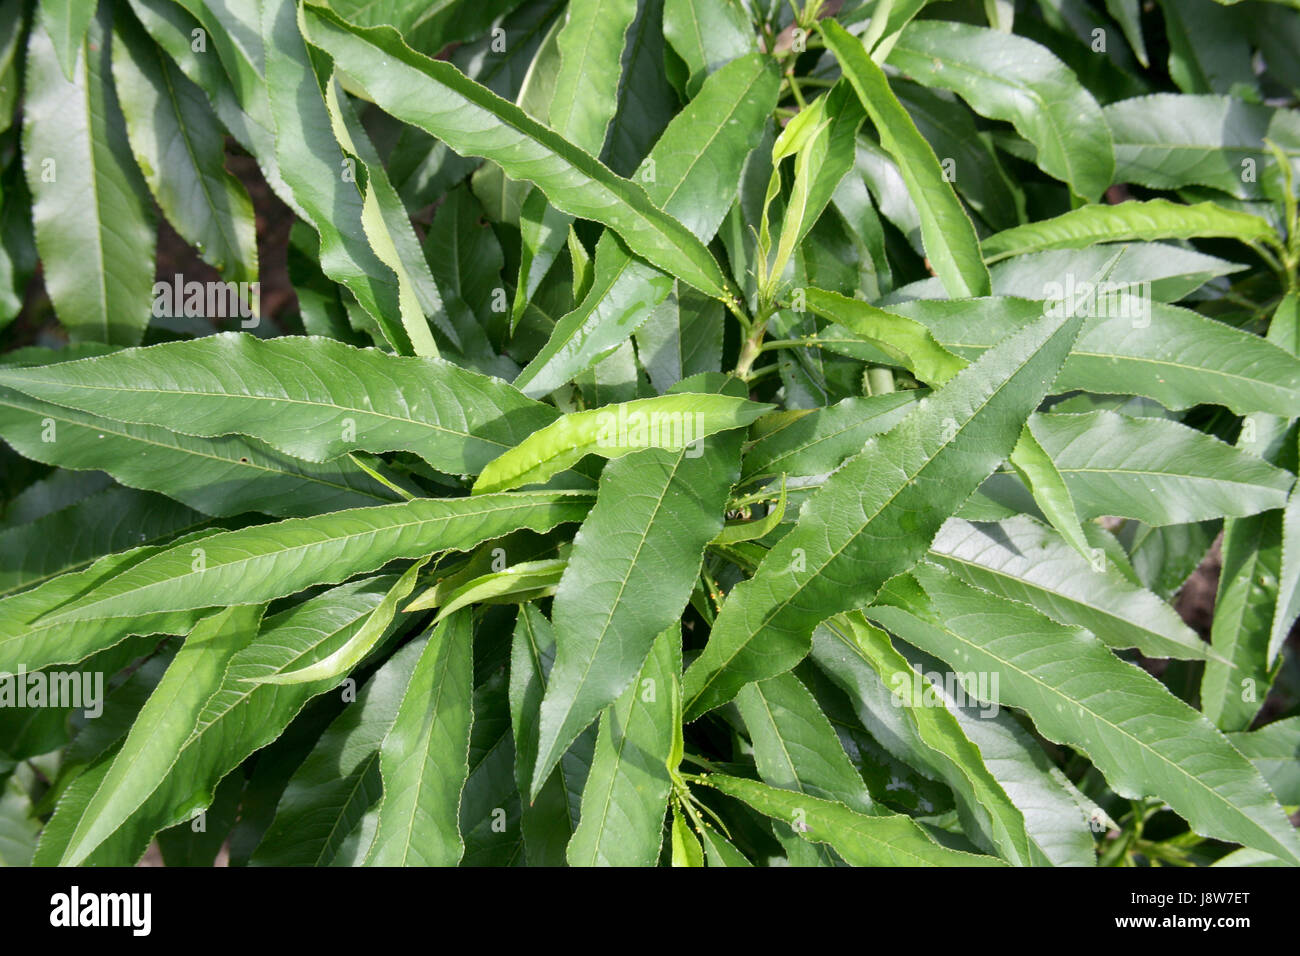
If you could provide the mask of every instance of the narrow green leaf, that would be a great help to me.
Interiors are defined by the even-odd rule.
[[[789,672],[770,679],[749,684],[737,695],[736,702],[749,734],[759,775],[770,786],[839,802],[860,813],[878,815],[877,810],[858,771],[849,760],[831,724],[799,678]]]
[[[957,508],[1012,451],[1024,421],[1046,394],[1078,331],[1080,320],[1047,317],[1010,337],[921,401],[914,412],[884,436],[869,438],[862,452],[843,466],[805,503],[795,528],[767,553],[754,577],[732,589],[712,629],[707,647],[686,672],[686,691],[688,720],[731,699],[743,684],[784,672],[806,655],[814,626],[831,615],[866,604],[884,582],[917,561],[949,511]]]
[[[401,647],[361,688],[356,698],[330,724],[288,782],[277,804],[275,816],[249,863],[255,866],[330,866],[383,791],[379,766],[380,746],[393,725],[415,669],[430,639],[426,634]],[[295,688],[247,684],[243,685],[285,694]]]
[[[979,242],[973,226],[945,178],[937,157],[890,89],[883,71],[874,63],[861,42],[832,20],[824,20],[818,25],[875,126],[884,147],[896,161],[920,214],[923,240],[930,261],[951,296],[959,298],[987,295],[991,284],[979,250]]]
[[[58,62],[56,50],[45,30],[31,29],[28,44],[24,96],[23,159],[32,201],[32,219],[47,293],[60,320],[75,340],[136,345],[148,323],[153,296],[155,225],[148,193],[131,154],[122,115],[110,76],[110,42],[107,5],[99,19],[92,20],[69,80]]]
[[[81,815],[61,859],[61,865],[78,865],[144,801],[174,760],[177,750],[194,728],[205,703],[218,688],[230,658],[255,637],[263,608],[255,605],[224,610],[200,622],[188,637],[137,719],[121,749]]]
[[[806,306],[813,312],[863,337],[917,376],[920,380],[935,386],[941,385],[967,365],[966,361],[954,355],[938,343],[928,329],[920,323],[861,301],[816,288],[810,288],[805,291]]]
[[[252,204],[243,186],[224,167],[224,134],[201,89],[189,80],[129,16],[122,15],[115,22],[112,47],[113,80],[119,94],[131,148],[146,182],[170,224],[229,282],[258,282],[258,260]],[[258,304],[241,295],[243,327],[250,327],[250,314]],[[182,313],[177,302],[172,314]]]
[[[1029,428],[1052,459],[1069,488],[1082,519],[1105,515],[1124,516],[1156,526],[1200,521],[1217,517],[1239,517],[1282,507],[1295,480],[1293,475],[1200,431],[1167,419],[1132,418],[1104,410],[1080,414],[1039,414],[1030,419]]]
[[[735,0],[664,0],[663,33],[671,47],[686,64],[690,72],[686,87],[688,97],[695,98],[707,77],[734,60],[757,51],[756,35],[742,5]]]
[[[645,170],[654,169],[653,181],[644,183],[650,199],[687,226],[702,242],[712,238],[733,202],[742,167],[761,136],[764,120],[775,106],[780,81],[770,58],[755,54],[729,64],[707,79],[699,95],[672,119],[646,159]],[[639,261],[613,234],[604,234],[596,244],[591,285],[577,307],[558,321],[547,342],[514,382],[528,396],[537,397],[550,393],[619,345],[667,298],[673,287],[673,274]],[[680,286],[679,301],[686,297],[684,285]]]
[[[932,557],[966,583],[1011,600],[1022,601],[1063,624],[1086,628],[1112,648],[1136,647],[1151,657],[1199,660],[1207,658],[1207,647],[1168,604],[1127,578],[1100,549],[1089,549],[1091,557],[1085,558],[1054,531],[1024,514],[995,523],[977,523],[955,518],[946,523],[931,545]]]
[[[1261,217],[1223,207],[1211,202],[1182,205],[1161,198],[1145,201],[1130,201],[1112,205],[1087,205],[1053,218],[1014,227],[992,235],[983,241],[982,247],[986,262],[993,263],[1009,257],[1050,249],[1087,247],[1097,243],[1143,240],[1210,238],[1233,238],[1249,245],[1277,243],[1276,235],[1270,224]]]
[[[673,625],[657,638],[642,668],[625,691],[601,716],[594,758],[583,792],[580,821],[565,853],[571,866],[653,866],[659,858],[671,784],[666,762],[673,740],[670,690],[681,671],[681,625]]]
[[[1012,601],[998,600],[928,565],[918,565],[915,579],[901,578],[882,595],[885,602],[868,610],[869,616],[910,642],[964,672],[998,672],[1000,679],[996,702],[1025,710],[1044,737],[1088,753],[1116,792],[1133,799],[1155,793],[1200,834],[1245,844],[1300,863],[1300,842],[1259,774],[1199,713],[1170,694],[1159,682],[1134,665],[1124,662],[1083,632],[1058,625],[1027,606]]]
[[[589,507],[590,497],[580,493],[522,493],[453,499],[418,499],[408,502],[283,521],[210,536],[195,548],[186,543],[150,557],[85,595],[47,614],[43,623],[96,620],[124,615],[252,603],[288,595],[314,584],[334,583],[401,558],[421,558],[442,550],[464,550],[525,526],[541,532],[563,522],[579,520]]]
[[[571,741],[629,687],[660,634],[680,617],[697,582],[705,547],[722,529],[727,496],[739,473],[740,431],[732,431],[691,447],[646,450],[614,461],[602,471],[596,503],[576,535],[570,557],[554,601],[552,617],[557,633],[558,653],[541,707],[537,767],[532,779],[533,797]],[[689,398],[714,399],[725,396],[693,395]]]
[[[462,154],[482,155],[500,164],[513,178],[528,179],[544,191],[554,206],[576,217],[594,219],[617,231],[633,250],[705,292],[726,301],[733,297],[719,266],[701,242],[678,221],[655,206],[639,186],[614,175],[602,164],[527,116],[523,111],[473,82],[449,64],[427,59],[406,46],[392,29],[354,27],[323,8],[307,6],[302,14],[311,40],[331,55],[339,68],[360,85],[374,102],[401,120],[428,130]]]
[[[451,866],[459,862],[465,848],[459,830],[460,793],[469,773],[468,760],[472,714],[472,615],[466,610],[443,621],[434,629],[418,661],[394,721],[381,746],[379,756],[384,795],[379,807],[377,830],[365,860],[368,866]]]
[[[261,677],[248,679],[254,682],[286,685],[332,681],[352,671],[381,640],[395,616],[398,607],[414,587],[416,578],[429,558],[425,558],[415,562],[406,570],[347,643],[325,658],[293,671],[281,671]]]
[[[1277,174],[1276,161],[1264,143],[1267,138],[1280,146],[1294,168],[1300,161],[1300,117],[1293,110],[1277,109],[1224,96],[1163,93],[1120,101],[1106,106],[1103,112],[1113,135],[1116,167],[1115,180],[1160,189],[1177,189],[1191,185],[1209,186],[1240,199],[1263,198],[1266,183]]]
[[[40,0],[40,21],[52,43],[65,76],[70,82],[74,80],[74,74],[88,28],[95,15],[96,7],[95,0]]]
[[[747,425],[770,407],[727,395],[679,394],[631,401],[568,414],[539,430],[483,468],[472,490],[475,495],[541,482],[579,462],[584,455],[593,454],[614,460],[637,451],[654,448],[700,457],[702,440],[718,432]]]
[[[245,334],[225,333],[187,342],[177,342],[40,368],[0,368],[0,382],[42,400],[130,424],[155,426],[207,438],[239,433],[266,442],[286,454],[318,463],[355,451],[411,450],[436,467],[453,474],[478,472],[486,463],[556,417],[554,410],[525,398],[507,384],[437,359],[400,357],[315,337],[288,337],[264,340]]]

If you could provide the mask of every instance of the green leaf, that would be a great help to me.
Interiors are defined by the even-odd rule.
[[[68,866],[80,864],[102,842],[145,800],[171,765],[177,749],[191,733],[207,700],[216,692],[230,658],[255,637],[263,608],[255,606],[229,608],[201,621],[189,636],[132,726],[130,733],[81,815],[59,864]]]
[[[738,59],[708,78],[698,96],[672,120],[646,159],[645,170],[654,169],[653,181],[644,183],[650,199],[679,220],[704,242],[713,237],[734,199],[742,167],[761,136],[762,124],[775,105],[780,81],[770,58],[756,54]],[[667,298],[673,287],[672,272],[663,272],[634,258],[616,236],[606,233],[596,244],[592,283],[578,306],[558,321],[547,342],[514,382],[528,396],[537,397],[550,393],[618,346]],[[679,301],[685,301],[686,288],[679,284]]]
[[[1272,343],[1189,310],[1136,299],[1126,313],[1123,300],[1089,315],[1057,382],[1061,392],[1077,389],[1102,394],[1136,394],[1153,399],[1177,411],[1199,404],[1221,404],[1239,414],[1262,410],[1289,418],[1300,416],[1300,360]],[[926,324],[942,346],[970,360],[1014,330],[1038,319],[1045,304],[1007,296],[963,302],[919,301],[891,305],[888,309]]]
[[[206,438],[243,433],[297,458],[321,462],[358,450],[373,452],[410,450],[441,470],[454,474],[478,472],[486,463],[556,417],[554,410],[526,399],[507,384],[438,359],[400,357],[311,336],[262,340],[246,334],[225,333],[187,342],[177,342],[40,368],[0,368],[0,382],[39,399],[130,424],[157,426]]]
[[[1289,807],[1300,805],[1300,762],[1296,759],[1300,751],[1300,716],[1274,721],[1254,731],[1227,734],[1228,739],[1264,776],[1280,803]]]
[[[910,642],[964,672],[998,672],[1000,679],[996,702],[1026,710],[1041,735],[1087,753],[1117,793],[1133,799],[1154,793],[1185,818],[1196,832],[1260,849],[1300,862],[1300,842],[1259,774],[1199,713],[1170,694],[1160,683],[1134,665],[1122,661],[1083,632],[1060,626],[1023,604],[993,598],[926,564],[916,568],[916,579],[901,578],[882,595],[883,602],[866,613]]]
[[[263,5],[260,29],[265,55],[265,87],[269,94],[269,114],[275,130],[275,159],[296,204],[320,236],[320,263],[324,273],[350,290],[396,351],[409,355],[416,351],[413,327],[425,353],[436,354],[426,324],[416,328],[411,311],[413,294],[407,278],[394,273],[395,252],[385,246],[371,247],[382,217],[373,193],[362,189],[363,170],[357,169],[357,159],[337,142],[335,126],[298,26],[296,5],[288,0],[267,0]]]
[[[30,522],[0,531],[0,596],[26,589],[61,574],[82,569],[95,559],[112,552],[171,540],[177,536],[200,528],[208,523],[206,517],[190,509],[149,493],[118,487],[110,488]]]
[[[617,231],[634,251],[705,292],[726,301],[733,298],[729,285],[711,254],[681,223],[655,206],[640,187],[615,175],[598,162],[487,89],[471,81],[448,63],[430,60],[409,49],[392,29],[353,27],[324,9],[304,6],[303,17],[311,41],[331,55],[337,65],[384,110],[443,139],[459,153],[484,156],[500,164],[512,178],[529,180],[543,190],[553,205],[572,216],[597,220]]]
[[[1182,621],[1172,607],[1125,576],[1099,549],[1090,549],[1091,558],[1085,558],[1054,531],[1024,514],[995,523],[977,523],[955,518],[946,523],[931,545],[931,557],[966,583],[1006,598],[1027,603],[1060,623],[1088,629],[1111,648],[1137,647],[1150,657],[1198,660],[1207,658],[1205,643]]]
[[[811,287],[804,293],[809,310],[862,337],[916,375],[918,379],[935,386],[941,385],[966,366],[967,361],[954,355],[938,343],[928,329],[920,323],[861,301]]]
[[[762,783],[713,772],[696,780],[700,783],[741,801],[774,820],[797,824],[801,837],[812,842],[828,844],[849,863],[856,866],[994,866],[1005,865],[995,858],[945,848],[931,840],[916,822],[903,815],[869,816],[858,813],[839,803],[771,787]]]
[[[986,262],[991,263],[1010,257],[1049,249],[1084,248],[1101,242],[1144,240],[1209,238],[1233,238],[1249,245],[1276,244],[1277,238],[1271,225],[1262,217],[1225,208],[1211,202],[1182,205],[1161,198],[1145,201],[1128,201],[1113,205],[1087,205],[1053,218],[1014,227],[988,237],[981,243]]]
[[[960,298],[985,295],[989,292],[989,276],[980,256],[979,243],[973,226],[944,175],[934,151],[917,130],[911,118],[892,93],[882,70],[874,63],[861,42],[832,20],[824,20],[818,25],[875,126],[885,150],[895,159],[920,214],[922,235],[929,260],[951,296]]]
[[[1036,162],[1045,172],[1069,184],[1074,194],[1095,202],[1116,176],[1109,129],[1101,108],[1068,67],[1044,47],[1024,37],[961,23],[919,19],[905,27],[887,60],[911,79],[928,86],[937,86],[958,93],[979,115],[1009,122],[1037,148]]]
[[[1269,178],[1277,175],[1277,162],[1264,143],[1265,138],[1279,145],[1294,168],[1300,161],[1300,117],[1292,110],[1276,109],[1223,96],[1162,93],[1113,103],[1103,110],[1113,136],[1116,162],[1115,180],[1160,189],[1177,189],[1191,185],[1210,186],[1240,199],[1261,198]]]
[[[956,509],[1013,450],[1023,422],[1047,393],[1078,331],[1080,320],[1046,317],[1005,340],[920,403],[914,412],[886,435],[869,438],[861,453],[844,465],[805,503],[795,527],[767,554],[754,577],[732,589],[712,630],[707,647],[686,672],[688,720],[731,699],[743,684],[784,672],[806,655],[814,626],[831,615],[867,604],[882,584],[917,561],[949,511]]]
[[[585,514],[591,497],[580,493],[521,493],[470,498],[426,499],[279,522],[210,536],[196,549],[186,543],[145,559],[77,600],[56,609],[42,622],[51,626],[62,622],[97,620],[122,615],[253,603],[291,594],[314,584],[332,584],[400,558],[421,558],[441,550],[464,550],[522,527],[544,532],[559,523],[578,520]]]
[[[571,866],[654,866],[659,858],[671,782],[666,762],[673,740],[670,690],[681,671],[681,625],[673,625],[657,638],[642,668],[622,695],[602,714],[591,770],[583,790],[580,822],[565,852]]]
[[[707,77],[734,60],[757,51],[756,35],[740,3],[735,0],[664,0],[663,33],[671,47],[685,62],[690,73],[686,88],[688,97],[695,98]]]
[[[397,496],[367,477],[347,460],[314,464],[290,457],[253,440],[231,436],[214,439],[195,438],[152,426],[128,425],[45,403],[9,389],[0,390],[0,436],[25,457],[70,469],[102,470],[129,487],[160,492],[208,515],[225,516],[257,511],[283,518],[395,501]],[[52,425],[58,441],[44,441]]]
[[[1294,476],[1196,429],[1166,419],[1129,417],[1104,410],[1081,414],[1039,414],[1030,420],[1030,429],[1052,459],[1069,488],[1080,517],[1086,519],[1107,515],[1128,517],[1156,526],[1194,522],[1222,516],[1239,517],[1282,507],[1295,481]]]
[[[245,189],[224,167],[224,134],[201,89],[189,80],[129,16],[121,16],[115,24],[112,46],[113,79],[118,91],[133,154],[148,186],[171,225],[228,281],[251,283],[258,281],[258,260],[252,204]],[[240,295],[241,305],[249,312],[257,306],[248,295]],[[248,327],[248,312],[242,312],[243,326]]]
[[[673,867],[701,867],[705,866],[703,850],[699,841],[690,828],[679,806],[675,803],[672,808],[671,841],[671,859]]]
[[[74,81],[74,75],[82,49],[82,44],[90,24],[95,17],[96,3],[92,0],[40,0],[40,21],[54,48],[65,76],[70,82]]]
[[[263,621],[258,637],[233,655],[218,688],[206,702],[190,735],[176,750],[173,761],[147,798],[87,860],[92,864],[129,865],[139,858],[157,830],[174,824],[186,826],[195,813],[212,804],[218,783],[254,752],[277,738],[311,697],[331,689],[332,681],[284,686],[257,683],[255,679],[290,669],[326,655],[365,624],[394,580],[383,576],[339,586]]]
[[[249,863],[256,866],[319,866],[331,864],[368,810],[382,795],[379,748],[393,725],[415,669],[430,639],[426,634],[403,646],[368,680],[357,695],[328,726],[302,764],[294,772],[280,797],[274,818]],[[296,688],[248,684],[244,685],[278,693],[294,692]]]
[[[631,401],[568,414],[539,430],[483,468],[472,492],[476,495],[545,481],[552,476],[573,466],[589,453],[613,460],[650,447],[700,456],[702,440],[718,432],[747,425],[770,407],[730,396],[687,393]]]
[[[511,645],[509,694],[515,745],[514,775],[519,795],[526,800],[521,823],[529,865],[564,865],[567,847],[578,827],[582,792],[594,758],[595,727],[581,735],[563,756],[535,799],[528,800],[538,747],[538,717],[556,653],[556,634],[550,622],[532,602],[521,605]]]
[[[74,663],[115,644],[131,634],[185,634],[205,612],[201,610],[151,613],[140,609],[126,610],[120,618],[88,622],[51,622],[47,615],[146,559],[166,551],[167,547],[153,546],[107,555],[83,571],[64,574],[0,601],[0,670],[15,672],[20,665],[32,671],[54,664]],[[218,532],[213,528],[171,542],[170,547],[176,547],[182,542],[193,544]]]
[[[32,220],[47,293],[60,320],[74,340],[136,345],[148,323],[153,295],[155,225],[147,191],[132,157],[118,101],[110,77],[110,44],[107,7],[99,19],[92,21],[69,79],[60,66],[46,30],[31,29],[27,49],[23,139],[24,165],[32,198]]]
[[[366,858],[366,865],[391,866],[451,866],[459,862],[465,847],[459,831],[460,792],[467,778],[472,712],[472,616],[464,610],[440,623],[433,631],[417,663],[395,719],[380,748],[380,765],[384,794],[378,810],[377,831]]]
[[[945,704],[941,674],[922,675],[891,645],[888,636],[855,614],[840,616],[819,626],[813,636],[813,658],[849,696],[863,724],[898,758],[951,786],[967,835],[982,847],[1017,865],[1044,865],[1047,857],[1031,838],[1023,815],[984,763],[983,756]]]
[[[563,558],[520,563],[503,571],[480,576],[472,579],[447,595],[446,603],[441,607],[436,621],[471,603],[499,603],[502,599],[515,603],[554,593],[567,562]],[[413,603],[406,610],[417,609]]]
[[[774,413],[759,420],[755,428],[769,417],[776,419],[775,426],[759,435],[747,449],[742,465],[742,480],[778,475],[807,476],[829,473],[860,450],[868,438],[888,431],[914,410],[916,405],[926,392],[922,390],[908,390],[861,398],[847,398],[831,406],[792,413]]]
[[[706,545],[722,530],[727,497],[739,473],[740,431],[734,431],[679,450],[650,449],[614,461],[602,471],[596,503],[575,536],[572,552],[555,597],[552,615],[559,644],[540,714],[539,751],[530,791],[534,797],[569,744],[596,716],[624,692],[643,665],[657,637],[680,617],[697,582]]]
[[[841,803],[860,813],[879,815],[862,778],[847,756],[830,722],[819,708],[815,699],[797,676],[790,672],[748,685],[737,695],[736,702],[750,736],[758,772],[763,781],[771,786]]]
[[[1023,431],[1009,459],[1011,464],[1033,496],[1035,502],[1055,529],[1080,553],[1087,556],[1090,551],[1069,486],[1058,465],[1040,443],[1032,429],[1033,417]]]

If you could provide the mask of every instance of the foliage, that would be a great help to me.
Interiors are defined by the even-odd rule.
[[[0,863],[131,865],[155,845],[171,865],[475,865],[1300,865],[1300,674],[1290,632],[1300,610],[1300,217],[1300,7],[1291,2],[975,0],[434,0],[0,0]],[[1197,634],[1175,607],[1206,555],[1223,562],[1212,620]]]

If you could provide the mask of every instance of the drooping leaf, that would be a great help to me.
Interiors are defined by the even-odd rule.
[[[465,849],[459,829],[460,792],[467,778],[472,710],[472,620],[470,612],[463,611],[446,619],[433,630],[414,670],[392,726],[380,746],[379,760],[384,794],[379,806],[376,833],[365,860],[368,866],[456,865]]]
[[[596,219],[618,232],[633,250],[668,269],[705,292],[727,301],[733,295],[713,256],[681,223],[655,206],[640,187],[617,176],[506,101],[468,79],[450,64],[429,60],[409,49],[392,30],[353,27],[320,7],[304,7],[304,18],[311,41],[330,53],[338,67],[363,86],[374,101],[398,118],[429,130],[462,154],[483,155],[501,164],[508,173],[535,183],[557,208],[577,217]],[[382,72],[373,68],[380,61],[386,65]]]
[[[118,100],[111,81],[108,7],[91,22],[68,79],[45,29],[30,30],[24,100],[23,150],[37,248],[43,265],[45,286],[58,317],[74,339],[125,345],[138,344],[150,317],[153,298],[154,222],[146,188],[132,156]]]

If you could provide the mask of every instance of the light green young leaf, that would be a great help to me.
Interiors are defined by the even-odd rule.
[[[1233,238],[1249,245],[1276,245],[1277,237],[1271,225],[1261,217],[1223,207],[1211,202],[1182,205],[1162,199],[1130,201],[1115,205],[1095,204],[1083,206],[1053,218],[1013,227],[983,239],[982,247],[986,262],[993,263],[1009,257],[1050,249],[1087,247],[1097,243],[1143,240],[1210,238]]]
[[[542,482],[570,467],[590,453],[612,460],[650,447],[699,456],[703,447],[698,442],[718,432],[747,425],[771,407],[732,396],[683,393],[625,402],[568,414],[539,430],[483,468],[472,490],[475,495]]]
[[[415,562],[405,571],[348,642],[326,657],[297,670],[283,671],[257,678],[248,678],[251,682],[286,685],[332,681],[352,671],[380,641],[391,624],[399,606],[412,590],[417,576],[428,560],[427,556]]]

